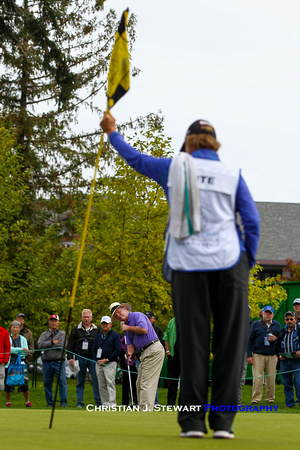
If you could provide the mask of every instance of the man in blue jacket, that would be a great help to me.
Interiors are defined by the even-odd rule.
[[[254,265],[259,233],[259,216],[254,202],[239,169],[232,168],[220,161],[217,152],[220,146],[213,127],[208,121],[198,120],[188,128],[180,154],[174,158],[156,158],[141,153],[127,144],[116,130],[114,118],[106,112],[100,126],[108,134],[110,142],[127,163],[140,173],[149,177],[162,186],[170,205],[169,232],[166,255],[166,261],[171,270],[172,297],[178,337],[181,367],[181,399],[185,409],[179,412],[178,420],[182,429],[181,437],[201,438],[207,431],[205,421],[205,406],[208,402],[208,390],[210,343],[210,314],[212,310],[214,325],[213,345],[214,351],[212,394],[209,415],[209,423],[214,432],[214,438],[231,439],[235,437],[230,429],[235,415],[234,407],[224,412],[221,405],[236,405],[243,358],[247,342],[247,329],[245,325],[248,315],[248,281],[249,267]],[[235,220],[237,211],[242,219],[243,234]]]
[[[103,406],[116,406],[116,392],[115,381],[117,362],[121,352],[121,342],[119,334],[113,330],[111,330],[112,325],[110,316],[103,316],[101,319],[101,324],[102,332],[96,336],[92,351],[93,359],[97,360],[96,369],[100,395]]]
[[[274,403],[275,395],[275,385],[277,358],[275,351],[275,343],[280,332],[281,327],[278,321],[272,320],[274,315],[274,310],[272,306],[264,306],[262,314],[262,319],[253,323],[250,331],[247,350],[248,363],[252,365],[253,382],[252,401],[253,404],[257,404],[261,401],[263,393],[263,384],[264,372],[266,376],[266,402]]]

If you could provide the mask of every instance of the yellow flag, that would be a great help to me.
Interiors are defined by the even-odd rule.
[[[108,84],[107,95],[108,99],[107,104],[107,111],[128,91],[130,86],[129,65],[129,55],[126,30],[129,10],[128,8],[123,13],[115,38],[115,42],[111,58],[108,76]]]

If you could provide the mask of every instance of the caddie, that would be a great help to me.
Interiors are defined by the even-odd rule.
[[[248,315],[248,280],[249,268],[254,265],[259,236],[259,218],[258,211],[239,169],[221,163],[217,152],[220,146],[213,126],[205,120],[197,120],[188,128],[180,154],[174,158],[156,158],[142,153],[130,146],[116,130],[115,120],[109,113],[105,113],[100,125],[109,138],[110,143],[127,162],[140,173],[151,178],[163,187],[170,206],[166,261],[171,276],[173,308],[176,319],[181,367],[181,399],[186,408],[178,416],[182,437],[201,437],[207,432],[204,407],[199,410],[193,406],[206,404],[208,397],[209,362],[210,354],[210,315],[212,310],[214,327],[213,340],[214,355],[212,373],[212,405],[236,405],[243,359],[246,347],[248,330],[246,326]],[[209,411],[209,423],[215,438],[234,439],[231,429],[235,411],[219,412],[216,407]],[[238,212],[244,231],[239,228],[236,218]]]

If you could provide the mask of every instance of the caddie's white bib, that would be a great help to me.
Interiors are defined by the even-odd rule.
[[[194,158],[197,170],[197,175],[200,199],[201,231],[183,240],[179,240],[169,236],[169,242],[167,254],[167,262],[173,270],[192,271],[201,271],[227,269],[233,266],[238,262],[240,255],[240,247],[239,238],[236,230],[235,215],[235,200],[239,179],[239,175],[240,171],[229,167],[220,161],[202,159]],[[168,188],[172,188],[168,180]]]

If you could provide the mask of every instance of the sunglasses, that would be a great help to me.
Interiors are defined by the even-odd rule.
[[[293,318],[285,318],[285,321],[293,321],[294,320],[294,316]]]

